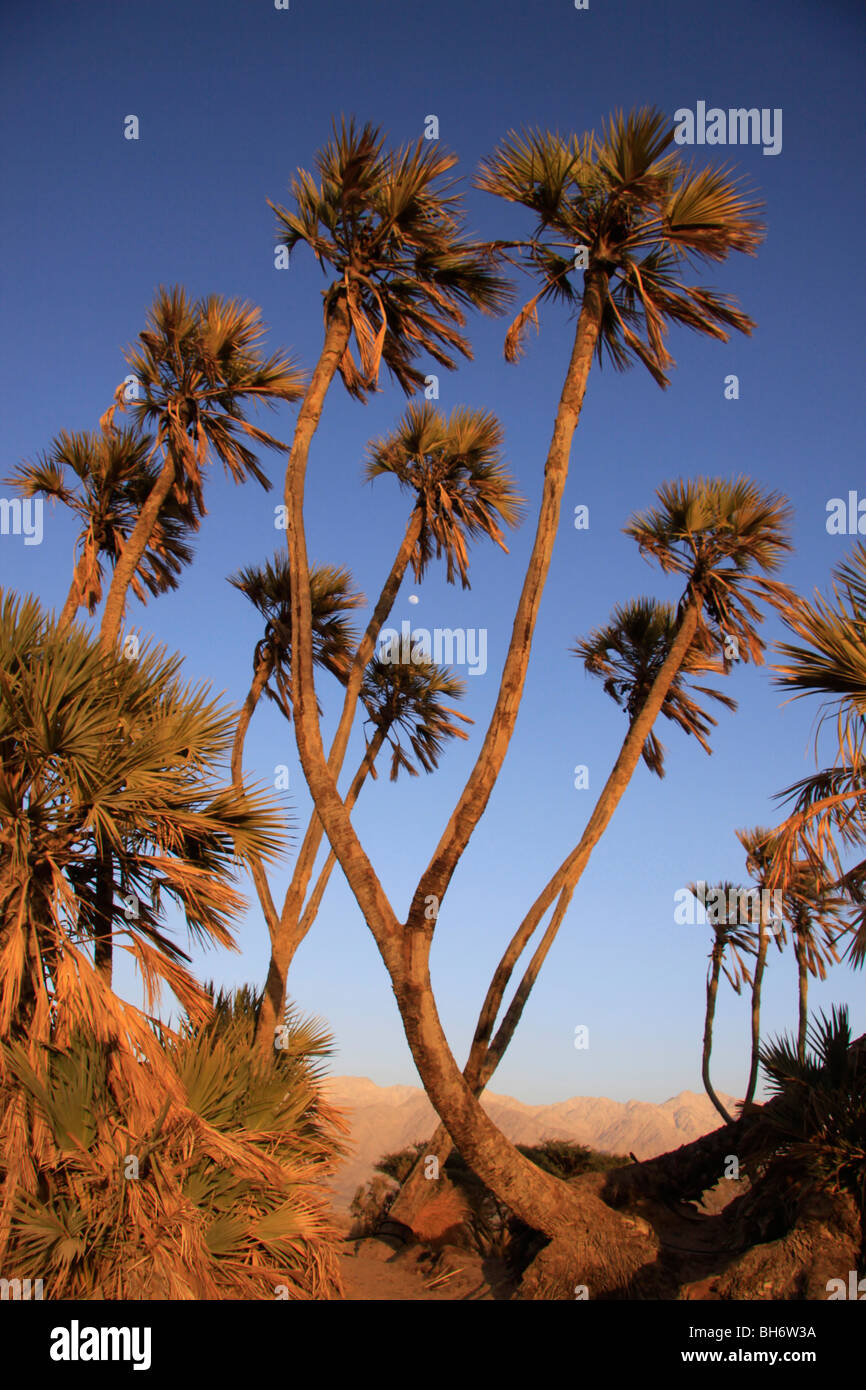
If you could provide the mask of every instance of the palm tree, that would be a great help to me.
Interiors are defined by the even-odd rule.
[[[655,710],[676,723],[687,734],[694,735],[707,753],[711,752],[706,735],[716,722],[687,692],[686,676],[724,673],[726,664],[712,656],[712,644],[706,631],[697,633],[676,667],[665,666],[677,637],[679,624],[674,608],[651,599],[641,599],[616,607],[610,622],[573,647],[573,654],[582,659],[588,674],[603,678],[605,691],[629,716],[629,730],[619,760],[629,773],[612,787],[611,779],[605,786],[579,845],[539,896],[508,945],[493,976],[479,1017],[464,1077],[477,1096],[490,1080],[514,1035],[539,972],[560,929],[578,881],[596,840],[601,836],[642,757],[652,773],[664,777],[664,749],[645,713],[651,699]],[[513,968],[558,891],[560,900],[492,1042],[493,1030]],[[423,1163],[418,1164],[392,1207],[393,1218],[410,1225],[430,1185],[422,1182]],[[444,1163],[452,1146],[446,1127],[441,1125],[424,1151]],[[713,688],[697,684],[694,689],[734,710],[737,702]],[[638,720],[643,734],[642,744],[633,731]]]
[[[6,1199],[0,1221],[0,1249],[5,1267],[46,1281],[45,1297],[84,1299],[272,1299],[281,1286],[285,1297],[305,1299],[339,1296],[338,1232],[333,1225],[326,1184],[346,1150],[346,1124],[321,1093],[322,1061],[332,1050],[332,1040],[319,1021],[287,1012],[280,1051],[262,1059],[252,1044],[257,997],[244,988],[232,996],[218,995],[209,1021],[194,1023],[186,1017],[177,1032],[157,1028],[167,1065],[157,1079],[147,1058],[136,1064],[135,1086],[105,1064],[105,1048],[93,1034],[81,1031],[52,1046],[3,1045],[2,1128],[9,1134],[11,1115],[18,1113],[28,1121],[26,1154],[4,1144],[0,1156],[0,1183]]]
[[[626,713],[631,725],[645,704],[659,672],[676,636],[678,619],[672,606],[652,599],[643,598],[615,607],[609,623],[575,645],[573,654],[583,660],[587,673],[604,678],[604,690]],[[710,727],[717,723],[687,693],[684,677],[711,672],[719,675],[725,671],[725,664],[708,656],[706,643],[697,642],[689,648],[667,692],[659,712],[697,740],[707,753],[711,751],[707,739]],[[664,748],[654,732],[650,732],[640,754],[647,767],[660,778],[664,776]],[[695,685],[696,690],[733,711],[737,706],[735,700],[710,687]]]
[[[7,482],[29,497],[40,494],[60,502],[76,513],[83,523],[77,542],[79,552],[69,593],[58,622],[62,628],[72,621],[82,605],[92,617],[103,596],[103,558],[115,568],[126,547],[144,503],[156,484],[157,473],[151,460],[153,438],[130,429],[119,430],[108,428],[96,432],[61,432],[35,461],[22,463]],[[193,555],[185,540],[192,523],[173,495],[166,496],[145,550],[129,582],[134,594],[143,604],[146,590],[155,596],[177,587],[177,576]],[[68,472],[77,480],[69,487]]]
[[[366,480],[392,475],[415,501],[410,524],[414,543],[409,556],[416,583],[421,581],[432,559],[434,546],[437,559],[445,554],[447,583],[454,583],[458,571],[464,589],[471,588],[468,575],[468,544],[477,537],[487,536],[508,553],[500,523],[515,528],[521,520],[524,503],[499,457],[503,441],[502,429],[495,416],[487,412],[457,407],[447,419],[428,402],[419,408],[411,405],[393,433],[370,444],[365,471]]]
[[[525,996],[557,932],[575,888],[642,756],[660,776],[663,770],[660,745],[651,738],[656,717],[663,712],[706,746],[705,733],[713,718],[691,704],[682,687],[683,676],[728,669],[730,640],[737,640],[743,661],[762,662],[764,646],[755,626],[764,619],[754,600],[762,598],[783,606],[791,595],[787,586],[753,572],[773,572],[791,547],[786,532],[789,510],[777,493],[764,494],[749,480],[698,479],[690,482],[664,485],[657,491],[660,507],[635,516],[624,530],[668,572],[683,573],[687,582],[675,616],[664,606],[622,610],[612,624],[576,647],[591,673],[604,675],[606,691],[624,705],[631,721],[623,745],[579,842],[545,886],[511,940],[490,985],[473,1046],[487,1045],[513,966],[557,895],[557,910],[509,1010],[516,1024]],[[734,708],[729,698],[700,685],[697,689]]]
[[[861,849],[866,843],[866,544],[858,542],[850,558],[835,568],[831,599],[800,600],[784,615],[786,624],[799,641],[777,644],[782,661],[775,664],[776,683],[800,698],[816,693],[830,701],[824,719],[835,719],[835,749],[832,764],[784,789],[780,796],[792,806],[780,833],[785,864],[806,858],[819,879],[823,874],[854,902],[862,905],[852,921],[856,927],[846,955],[857,968],[866,961],[866,909],[862,908],[866,878],[866,857],[848,868],[843,863],[842,848]]]
[[[767,907],[767,894],[780,891],[773,886],[778,882],[778,866],[780,850],[778,835],[764,826],[748,830],[737,830],[737,836],[746,852],[747,868],[756,880],[756,888],[760,896],[760,910],[758,914],[758,947],[752,985],[751,1008],[751,1064],[744,1106],[748,1106],[753,1100],[757,1083],[760,1054],[760,1019],[762,984],[769,941],[770,914]],[[784,940],[784,928],[779,920],[773,929],[777,946],[781,951]]]
[[[485,535],[506,551],[503,527],[518,525],[523,502],[501,461],[502,429],[493,415],[457,407],[448,418],[427,403],[419,409],[411,405],[394,430],[368,446],[365,475],[368,482],[382,476],[393,476],[414,501],[405,531],[363,637],[341,678],[347,688],[339,723],[327,762],[335,779],[341,771],[363,683],[378,638],[410,565],[417,582],[421,582],[434,555],[446,559],[446,578],[453,583],[459,573],[463,587],[469,587],[468,552],[472,540]],[[324,831],[318,815],[311,815],[283,907],[260,1024],[261,1046],[270,1046],[285,998],[286,970],[275,963],[292,958],[304,901]],[[291,614],[290,563],[287,558],[278,572],[281,621],[288,632]],[[286,674],[284,695],[290,681]]]
[[[459,1072],[435,1009],[428,969],[432,935],[425,912],[431,896],[440,904],[455,869],[486,806],[506,754],[519,709],[537,615],[554,545],[572,440],[582,405],[589,371],[607,316],[608,286],[619,265],[631,277],[634,218],[641,210],[656,228],[654,243],[669,247],[671,255],[723,260],[732,249],[754,250],[760,237],[750,206],[723,177],[690,174],[672,156],[659,163],[674,134],[661,117],[645,113],[583,146],[588,157],[572,160],[555,186],[549,182],[550,208],[541,218],[547,226],[559,210],[578,204],[599,218],[600,236],[590,248],[573,348],[546,464],[541,511],[494,711],[479,756],[436,850],[416,889],[405,924],[400,924],[355,833],[325,759],[314,703],[310,617],[305,599],[307,564],[303,519],[303,496],[309,440],[319,415],[298,426],[286,480],[289,549],[292,562],[295,729],[301,763],[319,815],[391,977],[410,1047],[427,1092],[465,1159],[489,1187],[521,1217],[554,1237],[562,1232],[564,1208],[586,1229],[587,1208],[547,1175],[531,1169],[489,1120]],[[729,327],[748,329],[750,321],[716,295],[694,289],[677,294],[669,284],[657,292],[657,306],[647,310],[648,355],[663,356],[659,324],[666,316],[723,339]],[[541,164],[516,164],[508,151],[488,165],[486,186],[510,199],[537,205],[538,182],[547,177]],[[609,1230],[614,1241],[623,1236],[622,1227],[602,1203],[590,1203],[596,1233]],[[325,388],[342,354],[336,328],[330,357],[320,363]],[[584,1246],[589,1268],[600,1268],[598,1251]],[[623,1237],[637,1261],[639,1240]],[[346,310],[342,335],[345,342],[349,317]]]
[[[850,894],[840,893],[829,880],[826,869],[815,866],[811,856],[807,855],[789,865],[786,871],[786,901],[798,971],[798,1056],[801,1061],[805,1061],[808,1023],[808,991],[809,975],[826,980],[826,966],[840,960],[835,946],[846,929],[839,919],[851,901]]]
[[[126,1077],[135,1077],[134,1047],[150,1057],[154,1040],[143,1013],[117,998],[93,962],[94,943],[114,940],[140,968],[147,1013],[151,1013],[162,985],[167,985],[193,1021],[201,1021],[211,1008],[187,967],[189,957],[166,930],[162,920],[169,901],[183,913],[190,934],[200,941],[232,946],[232,926],[245,903],[231,883],[234,858],[275,859],[284,843],[278,811],[259,790],[239,791],[223,782],[216,768],[230,747],[234,713],[212,700],[206,687],[191,688],[180,679],[180,659],[145,647],[135,663],[107,655],[75,624],[61,632],[34,599],[6,595],[0,604],[0,667],[5,695],[0,712],[2,826],[0,844],[0,1041],[17,1039],[35,1044],[61,1043],[79,1029],[110,1047]],[[100,871],[111,865],[107,897]]]
[[[101,637],[104,651],[113,647],[122,622],[127,592],[160,518],[167,498],[172,493],[192,527],[205,512],[203,485],[205,470],[215,455],[236,483],[251,477],[267,489],[271,486],[248,443],[280,449],[280,442],[244,418],[243,408],[248,401],[268,403],[297,400],[303,393],[304,377],[286,358],[264,356],[260,348],[265,331],[258,308],[214,294],[192,303],[181,286],[158,291],[137,347],[126,348],[125,357],[137,379],[140,395],[128,405],[136,425],[155,428],[154,456],[160,459],[159,467],[127,543],[116,564],[103,615]],[[111,429],[115,409],[126,409],[122,384],[101,423]]]
[[[742,889],[727,880],[708,889],[706,883],[688,885],[690,890],[705,908],[708,894],[725,903],[726,907],[714,906],[707,909],[707,917],[714,934],[707,977],[707,998],[702,1056],[702,1078],[705,1089],[713,1104],[726,1123],[734,1122],[717,1095],[710,1080],[710,1060],[712,1048],[714,1018],[720,973],[723,972],[738,996],[744,983],[752,983],[743,956],[756,954],[755,935],[747,923],[740,922],[739,904],[742,900]]]
[[[822,1014],[809,1029],[810,1050],[802,1057],[799,1044],[785,1036],[774,1040],[761,1050],[760,1058],[773,1100],[758,1109],[749,1147],[758,1161],[769,1165],[768,1178],[793,1178],[801,1191],[804,1184],[852,1195],[862,1217],[866,1212],[866,1039],[853,1040],[847,1007],[833,1007],[829,1018]]]

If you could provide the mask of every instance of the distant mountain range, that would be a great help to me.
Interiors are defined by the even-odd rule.
[[[685,1091],[659,1105],[640,1101],[617,1102],[609,1099],[576,1097],[551,1105],[530,1106],[510,1097],[485,1092],[481,1103],[496,1124],[513,1142],[529,1144],[552,1138],[565,1139],[607,1152],[648,1158],[683,1145],[719,1127],[721,1119],[706,1095]],[[375,1161],[386,1153],[395,1152],[433,1135],[438,1118],[422,1090],[411,1086],[380,1087],[366,1077],[332,1077],[326,1082],[330,1102],[347,1112],[352,1132],[353,1155],[342,1166],[334,1182],[336,1204],[345,1207],[350,1203],[357,1187],[371,1178]],[[736,1104],[735,1099],[721,1094],[720,1099],[729,1109]]]

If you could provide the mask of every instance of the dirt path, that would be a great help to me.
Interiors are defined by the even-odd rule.
[[[501,1262],[493,1259],[483,1260],[476,1254],[449,1245],[437,1254],[418,1246],[402,1248],[396,1244],[373,1237],[347,1242],[340,1261],[346,1301],[489,1301],[507,1299],[512,1290]]]

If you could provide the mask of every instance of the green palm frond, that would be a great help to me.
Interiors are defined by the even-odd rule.
[[[92,616],[103,594],[103,559],[114,567],[136,524],[141,507],[154,486],[158,471],[153,460],[153,438],[130,428],[75,433],[62,430],[45,453],[32,462],[22,463],[6,482],[27,496],[42,495],[60,502],[76,513],[82,525],[76,545],[83,568],[78,578],[80,602]],[[166,500],[131,585],[138,600],[145,602],[145,588],[153,597],[176,588],[182,567],[191,561],[193,553],[187,541],[197,521],[172,495]]]
[[[175,465],[174,494],[179,504],[193,516],[204,515],[203,476],[208,462],[215,456],[236,483],[253,477],[264,489],[271,487],[251,445],[277,449],[286,447],[278,440],[246,419],[244,409],[248,402],[273,407],[280,401],[295,401],[302,396],[306,378],[288,358],[263,355],[262,342],[266,331],[258,309],[250,304],[213,295],[192,302],[182,287],[159,288],[137,346],[127,348],[124,355],[139,383],[139,395],[125,405],[121,386],[103,422],[110,429],[115,408],[128,409],[137,425],[153,431],[159,447],[169,451]]]
[[[467,739],[468,735],[455,721],[471,724],[472,720],[445,702],[463,699],[466,685],[448,669],[427,661],[393,662],[374,658],[366,668],[362,684],[361,698],[373,726],[384,731],[392,752],[390,780],[395,781],[401,768],[413,776],[420,775],[412,759],[428,774],[436,769],[448,741],[454,738]]]

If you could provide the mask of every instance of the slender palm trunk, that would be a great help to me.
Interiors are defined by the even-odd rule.
[[[431,860],[416,889],[406,925],[413,929],[423,928],[425,906],[431,894],[441,903],[455,868],[484,811],[504,761],[520,707],[535,626],[557,532],[561,502],[567,478],[573,436],[578,424],[601,321],[607,276],[594,270],[585,272],[583,300],[571,356],[546,461],[542,500],[534,543],[520,598],[495,706],[479,756]]]
[[[699,601],[693,600],[686,608],[676,636],[643,706],[632,722],[613,769],[601,793],[579,843],[548,882],[512,938],[495,972],[480,1014],[464,1076],[476,1096],[486,1087],[513,1037],[538,974],[557,935],[574,892],[594,848],[604,833],[635,771],[645,743],[692,642],[700,613]],[[445,1133],[436,1132],[432,1146],[419,1158],[391,1210],[394,1218],[408,1224],[427,1190],[420,1184],[424,1169],[423,1159],[434,1153],[442,1166],[452,1146]],[[526,970],[492,1043],[488,1043],[514,966],[557,891],[560,896],[553,917]],[[405,1202],[402,1192],[408,1188]]]
[[[273,659],[269,654],[263,656],[257,664],[251,686],[239,715],[231,752],[231,773],[233,785],[241,792],[243,785],[243,754],[246,736],[252,716],[273,669]],[[279,920],[271,894],[264,865],[257,856],[251,856],[248,863],[265,919],[272,945],[277,935]]]
[[[279,920],[272,937],[280,965],[272,958],[256,1038],[260,1047],[269,1049],[274,1029],[284,1014],[287,971],[298,945],[309,929],[312,918],[304,930],[300,929],[302,908],[325,829],[314,807],[300,849]],[[341,771],[356,710],[364,671],[372,656],[377,638],[390,613],[409,564],[422,524],[422,513],[416,508],[411,516],[404,537],[351,666],[341,718],[328,758],[328,766],[336,783]]]
[[[751,1001],[751,1062],[747,1089],[744,1105],[750,1104],[753,1100],[757,1084],[759,1062],[761,990],[768,946],[767,925],[765,921],[765,910],[762,899],[759,932],[759,945],[754,974]]]
[[[802,932],[794,929],[794,942],[798,973],[798,1059],[801,1064],[805,1063],[808,1020],[808,962],[805,942]]]
[[[272,934],[272,948],[265,989],[256,1030],[256,1040],[262,1050],[272,1046],[275,1032],[284,1013],[287,993],[287,976],[296,952],[315,921],[325,891],[337,858],[331,849],[301,916],[293,922],[281,918]],[[349,812],[353,809],[363,785],[373,766],[386,736],[386,728],[378,728],[347,792],[345,804]]]
[[[707,998],[702,1057],[702,1078],[705,1089],[714,1106],[726,1123],[733,1123],[732,1118],[716,1094],[710,1080],[710,1060],[712,1048],[714,1016],[724,945],[717,941],[713,948],[711,960],[711,967],[707,981]]]
[[[58,628],[62,630],[72,623],[82,603],[83,581],[87,566],[87,557],[83,552],[77,562],[69,592],[63,608],[57,622]]]
[[[175,481],[175,465],[171,449],[166,447],[163,465],[155,483],[142,508],[135,526],[115,566],[104,609],[100,633],[100,644],[103,651],[114,650],[123,620],[128,590],[150,541],[162,507]]]

